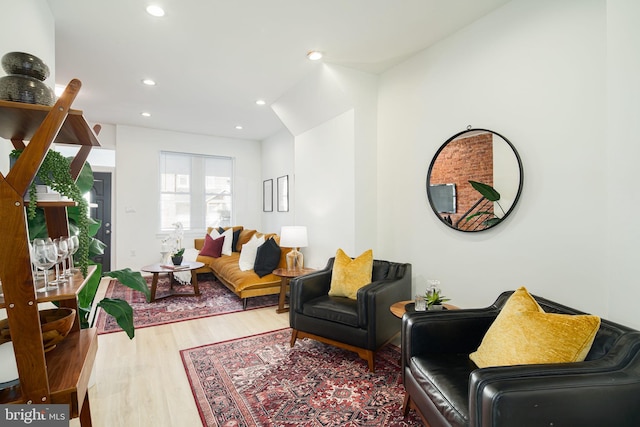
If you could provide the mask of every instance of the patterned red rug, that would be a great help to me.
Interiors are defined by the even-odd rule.
[[[142,328],[242,311],[242,300],[225,287],[210,274],[199,275],[198,283],[201,296],[173,296],[157,300],[151,303],[147,302],[143,294],[121,284],[116,280],[110,280],[105,296],[111,298],[119,298],[128,301],[134,310],[134,328]],[[122,331],[113,317],[100,310],[96,323],[98,334]],[[270,295],[269,296],[253,297],[248,300],[247,310],[277,305],[278,295]],[[156,293],[157,297],[168,294],[169,290],[169,281],[168,276],[160,276]],[[193,293],[193,287],[189,285],[181,285],[174,282],[174,292]],[[146,279],[150,287],[151,277]]]
[[[419,426],[423,425],[412,410],[405,420],[402,414],[404,391],[401,380],[400,351],[397,346],[387,345],[376,354],[376,373],[370,373],[366,363],[354,353],[307,339],[299,340],[292,349],[289,345],[291,330],[287,328],[254,336],[183,350],[181,355],[203,424],[207,426],[278,426],[287,427],[310,426]]]

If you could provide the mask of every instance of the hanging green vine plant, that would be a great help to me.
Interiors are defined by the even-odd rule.
[[[29,188],[29,195],[30,201],[27,212],[28,219],[35,219],[37,215],[37,195],[36,182],[38,178],[45,185],[49,186],[52,190],[61,194],[76,202],[79,213],[76,221],[79,231],[78,235],[79,239],[79,249],[75,256],[77,260],[77,265],[81,269],[83,276],[86,276],[89,263],[89,246],[91,242],[89,231],[88,202],[83,198],[80,190],[71,175],[70,170],[70,161],[58,152],[49,150],[46,155],[36,175],[36,177]],[[12,158],[17,159],[23,150],[13,150],[10,155]],[[59,236],[49,236],[53,238]]]

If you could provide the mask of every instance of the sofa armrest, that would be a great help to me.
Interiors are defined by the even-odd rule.
[[[383,325],[385,320],[393,319],[394,315],[390,311],[390,306],[399,301],[407,300],[411,298],[411,264],[403,264],[404,274],[401,278],[376,281],[364,286],[357,291],[358,321],[361,326],[377,327],[379,325]]]
[[[204,246],[204,244],[205,238],[195,238],[194,241],[194,248],[198,250],[201,250]]]
[[[403,364],[408,364],[411,357],[429,354],[445,353],[454,354],[470,353],[476,350],[480,344],[486,332],[500,311],[494,307],[479,309],[471,309],[417,312],[407,312],[403,317],[401,338],[402,342]]]
[[[469,414],[471,426],[482,426],[575,425],[577,421],[583,426],[601,426],[605,425],[626,426],[636,425],[640,417],[640,409],[636,397],[640,391],[640,332],[623,334],[605,357],[597,360],[571,363],[524,365],[484,368],[473,371],[470,378],[469,393]]]
[[[330,288],[332,273],[332,264],[331,262],[323,269],[301,276],[295,278],[290,281],[290,312],[302,312],[303,305],[309,301],[320,296],[328,294]]]

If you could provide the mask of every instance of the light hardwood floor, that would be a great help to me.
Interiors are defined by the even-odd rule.
[[[179,350],[260,333],[289,326],[288,313],[277,314],[275,308],[271,307],[135,330],[135,339],[129,340],[124,332],[99,335],[97,356],[93,376],[94,383],[89,390],[93,427],[164,427],[186,427],[202,425],[180,356]],[[107,280],[103,280],[97,298],[101,299],[106,289]],[[76,427],[80,425],[78,419],[73,419],[69,426]]]

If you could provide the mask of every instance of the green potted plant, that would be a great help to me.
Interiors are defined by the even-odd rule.
[[[445,297],[441,294],[441,290],[435,286],[428,289],[427,290],[425,297],[427,308],[427,310],[442,310],[444,302],[451,300]]]
[[[172,261],[174,265],[178,266],[182,264],[184,252],[185,252],[185,248],[181,248],[174,251],[171,256]]]

